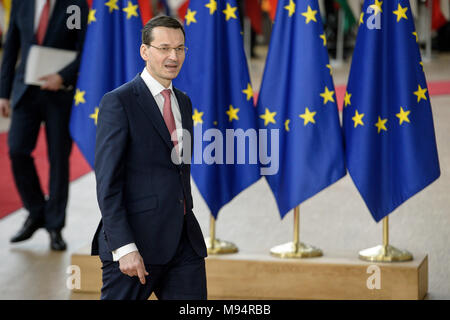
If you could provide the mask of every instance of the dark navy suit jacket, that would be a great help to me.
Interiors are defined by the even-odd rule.
[[[133,242],[137,245],[138,250],[146,264],[166,264],[175,254],[183,228],[184,222],[192,246],[198,255],[206,257],[206,247],[200,227],[192,211],[193,206],[190,182],[190,164],[174,164],[171,159],[173,144],[161,113],[150,91],[139,74],[133,80],[105,95],[100,103],[96,137],[95,170],[97,185],[97,196],[102,218],[92,243],[92,255],[100,255],[101,261],[112,261],[112,251]],[[174,92],[180,108],[183,129],[188,130],[192,138],[193,125],[191,100],[183,93],[174,87]],[[183,148],[190,146],[183,137]],[[184,216],[184,201],[186,206],[186,216]]]
[[[32,44],[36,44],[35,28],[34,24],[35,12],[35,0],[13,0],[9,26],[3,52],[3,58],[0,73],[0,98],[11,98],[11,104],[13,109],[24,94],[28,87],[24,82],[25,68],[29,50]],[[89,11],[86,0],[57,0],[52,11],[42,46],[78,51],[79,53],[74,61],[58,72],[61,76],[66,87],[75,86],[81,57],[81,52],[84,40],[87,22],[88,11]],[[81,29],[68,29],[67,24],[67,20],[72,14],[67,12],[67,8],[72,5],[77,5],[81,10]],[[59,90],[58,94],[62,103],[71,104],[73,97],[73,90],[67,91]],[[20,62],[16,70],[16,63],[20,51]]]

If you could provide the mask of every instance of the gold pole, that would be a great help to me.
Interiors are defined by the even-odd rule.
[[[290,242],[274,247],[270,250],[271,255],[281,258],[301,258],[318,257],[323,255],[321,250],[312,246],[299,242],[299,219],[299,206],[294,208],[294,237],[293,242]]]
[[[299,243],[299,206],[298,206],[294,208],[294,239],[293,243],[294,247],[294,251],[297,252],[299,251],[300,244]]]
[[[214,255],[215,254],[223,254],[234,253],[238,252],[238,250],[237,246],[230,242],[221,240],[220,239],[216,239],[216,233],[215,229],[216,220],[213,215],[211,215],[210,222],[210,237],[207,237],[205,240],[206,245],[208,254]]]
[[[215,219],[213,215],[211,215],[210,222],[210,242],[209,240],[211,250],[214,250],[215,248]]]
[[[413,259],[412,254],[405,250],[400,250],[390,245],[389,244],[389,221],[387,215],[383,220],[383,244],[378,246],[366,249],[359,252],[359,258],[362,260],[374,262],[396,262],[409,261]]]

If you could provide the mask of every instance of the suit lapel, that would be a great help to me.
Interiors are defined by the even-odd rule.
[[[62,0],[56,0],[54,4],[54,6],[50,16],[49,19],[45,35],[44,36],[43,44],[45,44],[48,37],[49,37],[49,32],[54,29],[52,28],[51,27],[51,26],[55,26],[58,18],[60,18],[60,13],[65,12],[59,8],[64,5]],[[63,16],[66,17],[68,16]]]
[[[36,0],[31,0],[31,4],[28,8],[28,10],[25,10],[25,14],[27,15],[24,20],[27,21],[28,35],[30,35],[31,40],[30,42],[35,44],[36,42],[36,38],[34,29],[34,25],[36,5]]]
[[[187,146],[186,142],[189,137],[186,136],[185,131],[187,129],[190,135],[191,145],[193,142],[193,133],[191,123],[191,116],[188,111],[188,107],[186,103],[185,98],[181,92],[177,89],[174,86],[174,91],[180,110],[182,120],[183,136],[183,146],[182,155],[184,152],[185,146]],[[192,147],[191,150],[192,152]]]
[[[173,147],[173,143],[171,140],[170,135],[160,110],[159,109],[154,98],[141,78],[140,74],[138,74],[133,81],[134,85],[134,91],[137,98],[138,104],[141,109],[146,115],[157,131],[167,146],[171,150]]]
[[[64,5],[63,0],[56,0],[54,4],[53,10],[51,11],[51,15],[49,19],[47,28],[42,45],[45,45],[47,39],[49,34],[56,24],[57,20],[61,11],[60,7]],[[35,26],[36,2],[36,0],[32,0],[28,10],[26,12],[28,15],[26,21],[28,21],[29,34],[31,35],[32,39],[32,43],[36,44],[37,42],[35,29],[39,26]],[[39,17],[36,23],[40,23],[39,22],[40,17]]]

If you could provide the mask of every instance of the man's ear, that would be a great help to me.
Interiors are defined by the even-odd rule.
[[[140,49],[140,54],[143,60],[148,61],[150,57],[149,58],[148,48],[145,44],[141,44]]]

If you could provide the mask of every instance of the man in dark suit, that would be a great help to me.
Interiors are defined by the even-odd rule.
[[[192,210],[193,206],[190,182],[190,161],[179,161],[183,159],[189,159],[192,154],[191,140],[193,128],[191,100],[186,95],[172,86],[172,80],[178,75],[185,58],[185,39],[183,27],[176,19],[160,15],[149,21],[142,30],[141,56],[146,62],[145,69],[131,81],[105,95],[100,103],[96,138],[95,169],[97,185],[97,195],[102,218],[92,243],[92,255],[101,255],[103,275],[102,299],[148,299],[153,291],[159,299],[207,299],[205,266],[206,248],[201,230]]]
[[[11,242],[19,242],[30,238],[37,229],[45,226],[50,236],[50,246],[52,250],[66,250],[66,244],[61,235],[61,230],[65,224],[66,207],[68,195],[69,157],[72,143],[68,126],[74,92],[80,60],[80,53],[74,61],[58,72],[43,77],[44,84],[39,87],[25,84],[24,77],[28,53],[31,46],[36,44],[44,46],[81,52],[87,23],[88,8],[85,0],[15,0],[12,4],[9,26],[4,47],[0,76],[0,109],[3,116],[7,117],[13,109],[8,138],[9,152],[15,182],[25,208],[29,211],[29,215],[21,229],[12,237]],[[43,193],[31,154],[35,147],[41,122],[45,123],[50,168],[49,195],[47,200]],[[77,5],[80,11],[81,28],[70,30],[67,26],[67,21],[70,16],[67,12],[67,8],[72,5]],[[20,51],[20,63],[16,69],[16,63]]]

